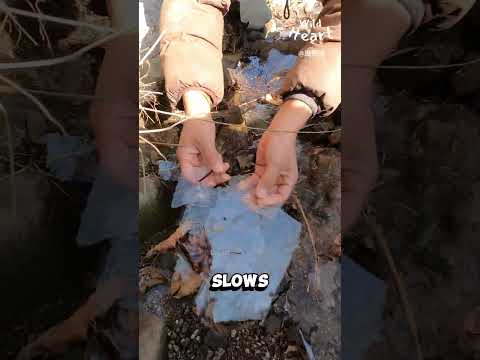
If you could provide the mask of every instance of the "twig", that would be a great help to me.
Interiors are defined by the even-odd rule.
[[[19,36],[18,40],[17,41],[17,46],[20,41],[23,33],[35,46],[39,46],[37,42],[28,32],[17,20],[15,17],[7,12],[6,14],[18,28]],[[0,3],[1,5],[1,1]]]
[[[44,95],[53,97],[66,98],[73,98],[77,100],[102,100],[102,98],[94,95],[80,94],[63,92],[59,92],[47,90],[39,90],[27,88],[23,88],[32,94]],[[13,88],[9,86],[0,86],[0,92],[13,94],[19,92]]]
[[[141,67],[143,64],[147,59],[156,47],[160,42],[165,34],[166,30],[164,30],[158,37],[157,39],[147,52],[140,61],[139,64]]]
[[[37,106],[47,119],[59,128],[63,135],[69,135],[65,129],[62,124],[57,121],[41,101],[24,89],[22,87],[6,77],[0,74],[0,80],[1,80],[31,100]]]
[[[50,59],[8,63],[0,63],[0,70],[13,70],[33,68],[52,66],[60,64],[71,61],[87,52],[96,47],[100,45],[116,38],[122,34],[120,32],[116,32],[108,35],[82,48],[71,54],[61,57],[54,58]]]
[[[314,236],[309,221],[299,198],[296,194],[293,194],[293,198],[295,201],[301,213],[303,219],[305,223],[310,240],[312,244],[312,246],[314,253],[316,267],[318,268],[319,264],[319,258],[317,250]]]
[[[86,27],[101,32],[111,32],[115,31],[110,27],[102,26],[76,20],[62,18],[48,15],[41,13],[32,12],[11,7],[7,5],[2,1],[0,1],[0,10],[1,10],[8,14],[15,14],[27,17],[38,18],[36,19],[42,20],[78,27]]]
[[[51,41],[43,21],[39,19],[39,32],[42,37],[43,40],[47,42],[47,46],[49,49],[52,56],[54,56],[54,51],[52,46]],[[32,10],[37,12],[39,14],[43,14],[39,6],[39,1],[41,0],[35,0],[35,5],[33,5],[30,1],[26,1],[32,9]]]
[[[166,162],[167,160],[167,158],[161,152],[154,144],[143,137],[141,136],[139,136],[140,140],[151,146]]]
[[[142,134],[154,133],[163,132],[169,130],[179,125],[184,122],[193,118],[194,117],[186,117],[185,115],[154,109],[148,108],[141,106],[140,109],[145,111],[149,111],[162,114],[178,117],[184,119],[169,127],[160,129],[140,130],[139,133]],[[340,128],[332,130],[318,131],[295,131],[285,130],[267,129],[255,127],[244,125],[245,128],[252,130],[256,130],[266,132],[288,133],[309,134],[321,134],[334,133],[343,130]],[[194,118],[203,121],[212,121],[216,124],[230,126],[234,124],[214,120],[200,119]]]
[[[14,147],[13,142],[14,142],[12,129],[8,118],[8,114],[4,106],[0,102],[0,112],[4,121],[6,129],[8,141],[9,163],[10,176],[11,198],[11,205],[12,217],[15,218],[17,213],[17,195],[15,177],[15,160]]]
[[[342,66],[354,68],[373,69],[394,69],[417,70],[425,70],[446,69],[469,66],[480,62],[480,57],[472,60],[463,62],[447,64],[427,65],[417,65],[419,66],[411,65],[380,65],[376,66],[355,64],[343,64]]]
[[[139,90],[140,93],[146,93],[148,96],[148,94],[161,95],[165,95],[163,94],[165,93],[161,92],[146,90]]]
[[[366,215],[366,220],[369,226],[374,233],[377,244],[381,249],[386,258],[389,269],[393,276],[394,281],[401,300],[402,304],[407,320],[409,328],[415,344],[417,357],[418,360],[423,360],[423,353],[419,339],[418,326],[417,328],[415,317],[410,304],[408,294],[402,277],[397,268],[387,241],[381,227],[372,216]]]
[[[166,252],[175,248],[177,242],[190,231],[192,227],[192,223],[188,222],[184,222],[178,227],[176,231],[172,234],[165,240],[159,243],[153,247],[147,252],[146,257],[149,258],[156,254],[162,254]]]
[[[141,130],[140,129],[139,134],[149,134],[163,132],[168,131],[191,119],[193,118],[191,117],[186,117],[181,120],[170,126],[164,128],[158,129],[145,130]]]

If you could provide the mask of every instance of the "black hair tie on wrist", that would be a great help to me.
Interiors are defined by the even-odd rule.
[[[284,14],[283,14],[285,19],[289,19],[290,17],[290,13],[289,0],[286,0],[284,10]]]

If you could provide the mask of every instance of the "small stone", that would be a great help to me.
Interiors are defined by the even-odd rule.
[[[192,334],[190,338],[193,340],[194,339],[195,339],[199,331],[199,329],[196,329]]]
[[[264,356],[263,360],[270,360],[271,358],[271,356],[269,352],[267,351],[265,355]]]
[[[173,348],[175,352],[179,352],[180,349],[179,346],[178,347],[175,343],[173,346]]]
[[[209,347],[214,349],[218,348],[225,347],[229,344],[226,338],[218,334],[211,330],[209,331],[208,331],[204,339],[204,343]]]
[[[210,360],[214,354],[213,351],[209,350],[208,349],[206,360]]]
[[[245,351],[246,354],[250,354],[250,349],[246,348]]]
[[[201,337],[199,336],[198,336],[194,339],[198,342],[202,341],[201,340]]]
[[[277,332],[277,331],[281,329],[282,322],[280,318],[279,317],[275,315],[270,315],[266,320],[264,326],[267,333],[268,334],[273,334]]]
[[[189,339],[187,338],[183,338],[180,343],[181,343],[181,345],[185,347],[185,346],[189,344]]]
[[[231,337],[234,338],[236,337],[237,333],[237,332],[234,328],[231,332]]]

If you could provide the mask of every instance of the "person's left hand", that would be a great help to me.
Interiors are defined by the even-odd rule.
[[[247,202],[255,208],[259,208],[281,206],[289,197],[298,179],[298,171],[296,149],[296,142],[297,134],[283,132],[267,131],[261,139],[257,151],[255,173],[240,183],[238,188],[242,191],[247,191]]]

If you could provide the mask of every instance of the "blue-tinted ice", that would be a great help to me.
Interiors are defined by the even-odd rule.
[[[217,322],[255,320],[263,319],[268,313],[272,299],[287,269],[293,252],[299,241],[301,225],[279,208],[257,211],[252,211],[243,200],[244,195],[233,186],[215,189],[208,189],[198,185],[193,185],[184,180],[180,180],[172,203],[172,207],[187,206],[183,220],[194,224],[192,231],[206,230],[212,249],[212,264],[209,277],[216,273],[241,274],[246,273],[269,274],[269,285],[266,291],[209,291],[209,284],[203,284],[197,295],[196,306],[204,311],[209,302],[213,301],[213,320]],[[240,178],[233,178],[233,184]]]

